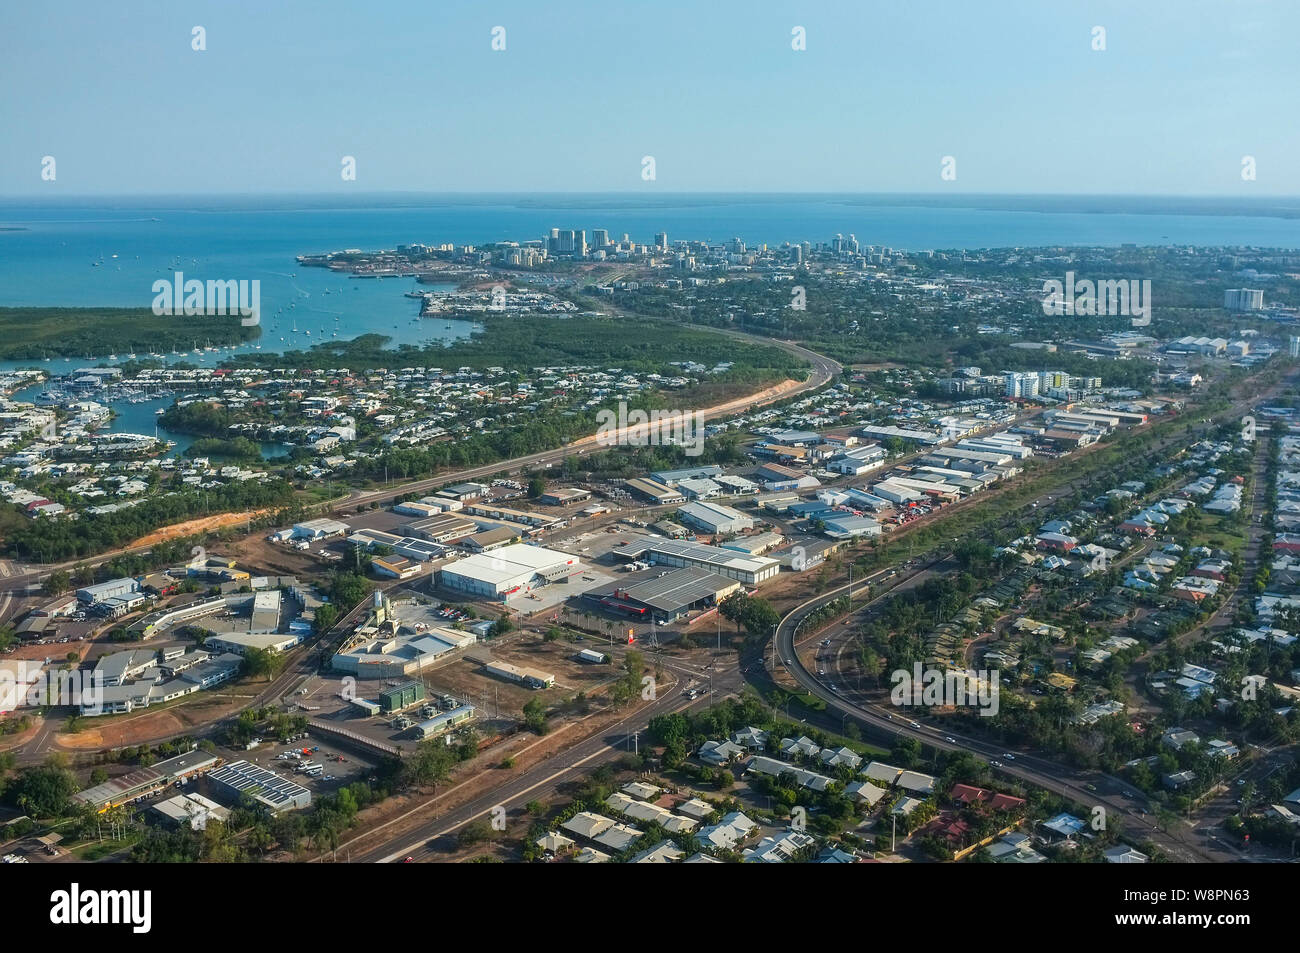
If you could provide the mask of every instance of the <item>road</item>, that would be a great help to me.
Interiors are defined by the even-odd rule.
[[[741,689],[742,679],[739,668],[732,666],[713,675],[713,696],[706,692],[693,701],[686,700],[677,687],[640,706],[609,727],[519,773],[492,790],[446,812],[436,813],[412,831],[386,838],[378,831],[371,831],[340,845],[334,856],[348,856],[352,862],[395,862],[410,856],[416,862],[436,862],[445,859],[445,851],[456,848],[455,835],[463,826],[479,818],[490,818],[495,808],[506,808],[513,826],[526,825],[529,820],[517,816],[529,800],[545,800],[562,786],[586,777],[591,771],[633,749],[632,734],[638,731],[643,742],[651,718],[662,714],[701,709]],[[426,802],[436,805],[438,800],[451,794],[450,788]]]
[[[441,473],[433,477],[390,484],[375,490],[355,490],[344,498],[318,508],[337,513],[404,494],[436,489],[448,484],[526,469],[542,469],[560,464],[569,456],[580,455],[603,448],[608,441],[617,441],[646,434],[649,425],[622,427],[614,434],[599,438],[593,434],[557,448],[477,467]],[[704,328],[711,331],[780,348],[807,361],[812,366],[808,379],[779,394],[760,397],[743,397],[700,411],[699,419],[705,422],[731,416],[751,408],[786,400],[819,388],[835,379],[843,369],[838,362],[791,342],[759,337],[722,329]],[[141,545],[63,563],[25,566],[0,562],[0,620],[11,605],[7,600],[38,584],[54,570],[85,566],[94,568],[123,554],[148,552],[151,546]]]
[[[918,719],[926,716],[912,709],[896,708],[872,703],[836,679],[837,691],[832,691],[804,666],[796,647],[796,633],[805,616],[847,592],[846,586],[828,591],[797,606],[780,621],[774,642],[781,666],[798,685],[824,701],[831,716],[828,727],[834,730],[850,717],[865,729],[865,736],[892,747],[900,738],[913,738],[935,751],[967,751],[989,761],[1002,761],[996,771],[1095,808],[1103,807],[1108,824],[1121,818],[1127,831],[1157,844],[1173,859],[1185,862],[1239,860],[1239,856],[1220,847],[1207,848],[1193,844],[1189,833],[1176,829],[1173,833],[1158,830],[1153,823],[1152,810],[1143,793],[1119,780],[1097,772],[1078,771],[1029,748],[1019,748],[1010,752],[998,744],[921,723]],[[936,571],[938,567],[928,567],[907,581],[918,584]]]

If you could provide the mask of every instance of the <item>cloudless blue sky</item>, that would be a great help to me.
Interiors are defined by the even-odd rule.
[[[632,0],[523,2],[368,0],[125,0],[43,1],[0,5],[0,196],[157,193],[448,191],[849,191],[1300,195],[1300,55],[1300,4],[1285,0],[866,0],[847,2]],[[1243,155],[1257,158],[1258,181],[1240,179]],[[340,180],[343,155],[356,157],[357,181]],[[939,179],[944,155],[957,158],[956,182]],[[791,27],[806,27],[807,51],[791,50]],[[643,155],[657,159],[657,181],[640,179]],[[56,182],[39,178],[45,154],[57,160]],[[1093,26],[1106,27],[1107,51],[1091,50]],[[492,51],[490,30],[506,27],[507,50]],[[206,28],[206,52],[190,49],[194,25]]]

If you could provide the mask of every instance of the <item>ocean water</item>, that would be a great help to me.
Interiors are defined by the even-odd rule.
[[[263,330],[258,341],[235,348],[191,353],[205,346],[201,318],[181,318],[194,333],[186,352],[164,358],[211,366],[241,351],[280,352],[367,333],[386,334],[394,345],[455,341],[473,333],[473,323],[418,319],[419,301],[403,295],[418,288],[413,279],[354,279],[317,268],[299,268],[295,256],[353,248],[378,249],[405,243],[470,243],[543,238],[552,227],[608,230],[612,237],[648,242],[662,230],[670,239],[724,240],[737,236],[752,245],[828,241],[838,233],[856,235],[859,242],[911,250],[1063,245],[1230,245],[1300,249],[1300,199],[1184,199],[1180,198],[850,195],[670,195],[648,192],[622,195],[435,195],[121,198],[0,201],[0,306],[149,307],[155,279],[172,279],[175,271],[200,279],[260,280]],[[147,430],[148,418],[140,405],[122,405],[116,430]],[[56,374],[112,361],[58,358],[40,364]],[[31,366],[26,362],[0,362],[0,367]]]
[[[370,332],[388,334],[395,344],[454,340],[472,333],[469,324],[414,320],[419,302],[402,294],[417,287],[412,279],[356,280],[296,264],[295,256],[351,248],[390,248],[399,243],[475,243],[542,238],[551,227],[604,229],[646,242],[665,230],[670,240],[742,238],[751,244],[830,240],[836,233],[855,234],[859,242],[909,250],[1053,245],[1186,244],[1300,248],[1300,200],[1192,199],[1112,197],[920,196],[813,196],[645,195],[266,197],[0,201],[0,306],[150,306],[153,282],[181,270],[187,277],[260,280],[263,322],[262,351],[282,351]],[[193,325],[192,347],[203,347],[201,320],[177,318]],[[211,364],[228,355],[190,356],[185,359]]]

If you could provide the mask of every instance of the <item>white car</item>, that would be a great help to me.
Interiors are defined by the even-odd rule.
[[[1008,752],[1004,752],[1003,757],[1009,760],[1015,761],[1015,754]]]

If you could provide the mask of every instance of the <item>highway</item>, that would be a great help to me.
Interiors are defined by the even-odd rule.
[[[597,767],[634,749],[633,733],[639,733],[643,745],[650,718],[679,711],[698,710],[740,690],[743,684],[740,670],[734,664],[713,675],[713,695],[706,692],[691,702],[681,694],[681,681],[650,702],[641,702],[614,724],[523,771],[515,773],[492,790],[444,812],[438,812],[409,831],[389,837],[383,835],[383,827],[375,828],[341,844],[333,856],[340,858],[347,857],[353,862],[399,862],[410,856],[414,862],[435,862],[446,859],[445,851],[455,849],[455,835],[463,826],[479,818],[490,818],[495,808],[506,808],[512,836],[522,836],[530,822],[522,808],[530,800],[545,800],[566,784],[581,780]],[[451,795],[460,785],[445,787],[415,810],[422,811]]]
[[[1141,791],[1099,772],[1079,771],[1027,748],[1010,749],[989,741],[923,723],[924,710],[872,703],[846,685],[847,680],[837,673],[834,692],[803,664],[796,647],[796,634],[805,616],[848,592],[844,585],[806,601],[787,614],[778,625],[774,642],[780,663],[796,684],[824,701],[833,717],[825,727],[837,731],[849,717],[864,728],[866,737],[892,747],[899,738],[911,737],[935,751],[967,751],[989,761],[1001,761],[995,771],[1057,793],[1091,808],[1103,807],[1109,824],[1121,818],[1125,830],[1159,845],[1173,859],[1184,862],[1240,860],[1240,855],[1221,846],[1212,851],[1154,827],[1151,808]],[[907,582],[916,585],[940,569],[939,564],[932,564],[913,575]]]

